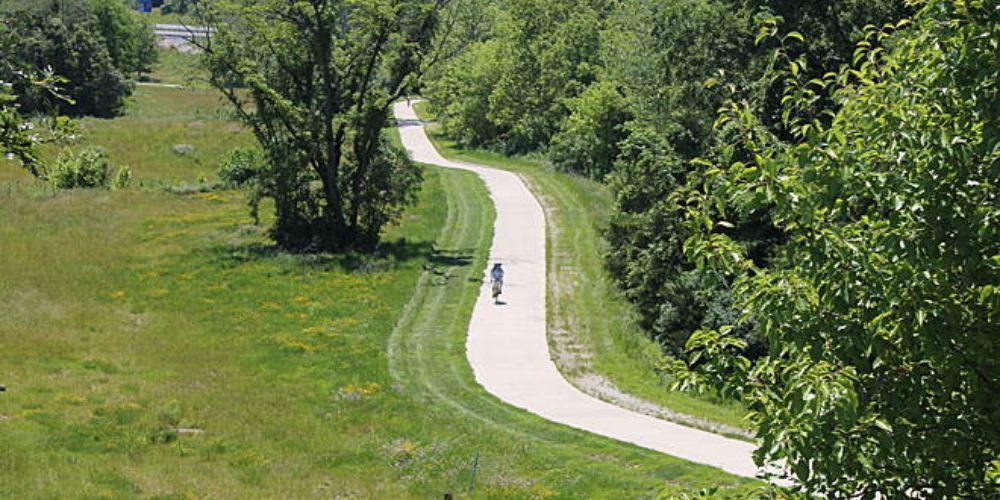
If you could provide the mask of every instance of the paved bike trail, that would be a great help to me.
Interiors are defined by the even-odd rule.
[[[501,400],[552,421],[691,461],[717,467],[736,476],[755,477],[759,471],[750,457],[754,448],[752,444],[658,419],[615,406],[587,395],[574,387],[561,375],[551,358],[546,333],[546,222],[541,205],[517,175],[507,171],[448,160],[441,156],[430,141],[411,104],[401,100],[393,106],[404,146],[416,162],[475,172],[485,182],[496,208],[494,235],[488,267],[484,271],[484,278],[493,262],[502,262],[506,272],[501,306],[493,303],[488,278],[484,280],[468,329],[467,356],[478,383]]]

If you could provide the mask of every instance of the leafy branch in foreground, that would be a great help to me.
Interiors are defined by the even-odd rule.
[[[799,143],[775,149],[754,140],[761,122],[744,102],[727,106],[723,121],[744,131],[734,146],[748,151],[750,159],[707,170],[699,188],[691,193],[686,252],[703,267],[730,275],[741,319],[728,327],[698,331],[688,341],[692,371],[674,366],[684,385],[709,385],[745,400],[762,444],[755,455],[759,463],[784,462],[802,492],[837,498],[899,497],[919,494],[937,498],[984,498],[996,495],[997,459],[1000,448],[1000,354],[996,335],[1000,317],[1000,185],[1000,115],[998,33],[1000,6],[996,2],[931,0],[912,20],[868,32],[869,39],[859,45],[853,65],[810,82],[799,82],[790,68],[785,102],[789,124]],[[727,219],[761,208],[788,237],[765,268],[754,263],[742,246],[719,229]],[[751,320],[771,346],[768,355],[752,362],[740,354],[745,342],[731,332]],[[837,108],[829,122],[796,120],[795,116],[815,103],[806,85],[830,95]]]
[[[12,84],[0,82],[0,154],[10,160],[17,160],[25,170],[37,179],[45,181],[49,179],[49,169],[39,158],[37,150],[38,144],[63,141],[73,137],[76,124],[63,115],[50,118],[40,117],[33,121],[27,120],[23,117],[17,104],[17,96],[13,94]],[[57,79],[50,75],[45,78],[31,81],[31,84],[48,90],[54,94],[58,95],[54,88]]]
[[[314,0],[302,1],[264,0],[253,2],[220,2],[201,11],[216,33],[201,43],[211,82],[234,107],[237,115],[253,132],[266,156],[266,164],[257,174],[255,192],[275,201],[276,221],[271,234],[282,247],[303,250],[325,250],[372,249],[378,242],[381,229],[400,216],[404,207],[413,202],[421,177],[418,169],[383,137],[392,102],[411,89],[429,51],[443,0],[373,1]]]

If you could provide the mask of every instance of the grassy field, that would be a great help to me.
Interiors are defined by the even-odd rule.
[[[143,81],[162,84],[191,86],[196,87],[208,87],[205,82],[206,76],[198,69],[196,55],[181,52],[177,50],[159,48],[158,53],[158,62],[151,72],[143,77]]]
[[[201,180],[213,180],[222,155],[234,147],[252,145],[252,136],[238,125],[228,120],[224,105],[216,93],[207,89],[180,89],[139,86],[126,107],[125,115],[114,119],[84,118],[78,121],[79,140],[68,147],[75,148],[85,145],[95,145],[106,148],[113,163],[131,166],[134,181],[138,186],[169,185],[184,183],[193,184]],[[11,163],[6,164],[11,166],[0,168],[0,181],[31,181],[30,177]],[[42,151],[44,159],[53,160],[58,153],[57,146],[46,146]]]
[[[620,390],[684,415],[666,417],[688,423],[684,416],[696,417],[696,425],[740,438],[746,428],[741,407],[709,396],[699,396],[667,390],[670,383],[655,371],[662,359],[661,349],[641,332],[636,322],[636,315],[604,268],[603,259],[606,244],[601,235],[609,217],[611,198],[605,186],[581,177],[555,171],[542,160],[529,158],[510,158],[490,151],[462,149],[442,135],[437,127],[430,126],[430,138],[445,157],[501,168],[519,173],[527,181],[545,209],[548,224],[549,289],[548,293],[550,342],[558,365],[568,378],[583,389],[605,399],[613,400],[605,386],[595,382],[588,374],[596,373],[611,381]],[[415,106],[422,119],[433,120],[426,101]]]
[[[499,402],[476,385],[464,354],[465,333],[491,236],[492,209],[484,187],[472,174],[428,168],[419,203],[387,235],[379,256],[289,255],[271,248],[261,226],[252,225],[241,193],[224,191],[185,195],[169,194],[161,186],[213,177],[218,157],[234,145],[251,143],[248,135],[226,119],[211,91],[140,87],[127,115],[113,120],[83,120],[82,143],[106,146],[115,162],[128,163],[141,183],[129,191],[50,191],[6,163],[0,172],[0,382],[9,388],[0,397],[0,497],[19,498],[296,498],[305,497],[428,498],[451,492],[466,497],[474,458],[480,456],[473,496],[487,498],[670,497],[708,487],[722,487],[720,496],[740,495],[758,486],[708,468],[552,424]],[[195,145],[195,157],[175,155],[171,146],[181,142]]]

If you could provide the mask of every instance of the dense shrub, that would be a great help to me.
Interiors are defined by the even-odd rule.
[[[155,33],[146,22],[136,15],[131,7],[133,2],[125,0],[90,0],[94,17],[94,24],[103,39],[114,66],[125,75],[149,72],[157,58]]]
[[[603,32],[600,57],[602,64],[601,78],[616,85],[628,99],[631,111],[644,128],[651,128],[665,137],[674,151],[681,157],[687,159],[700,155],[709,143],[716,112],[725,97],[722,86],[705,85],[712,78],[718,79],[724,70],[726,82],[736,84],[744,82],[754,54],[752,22],[746,13],[732,10],[719,0],[624,0],[607,21],[607,29]]]
[[[256,148],[238,148],[230,151],[221,161],[218,172],[219,179],[226,185],[232,187],[243,187],[257,181],[266,166],[263,152]]]
[[[554,165],[561,170],[578,173],[601,181],[610,172],[620,152],[619,144],[626,136],[624,125],[631,117],[624,97],[610,82],[601,82],[587,88],[579,97],[567,100],[571,113],[563,122],[558,133],[553,137],[548,155]]]
[[[464,51],[450,62],[448,69],[428,85],[428,92],[435,98],[432,102],[440,123],[446,135],[452,137],[465,146],[494,146],[500,135],[500,128],[489,119],[490,99],[493,83],[499,78],[499,68],[497,61],[501,53],[501,49],[498,43],[491,41],[476,44]]]
[[[111,181],[110,188],[117,190],[122,190],[126,189],[131,185],[132,175],[131,169],[126,166],[122,166],[117,169]]]
[[[577,96],[596,79],[597,57],[605,1],[547,0],[517,0],[508,2],[493,2],[497,12],[492,38],[487,41],[472,43],[446,65],[427,86],[428,95],[437,103],[438,116],[448,134],[467,144],[485,145],[511,153],[521,153],[545,148],[562,121],[569,113],[564,100]]]
[[[891,0],[862,3],[846,2],[827,5],[814,2],[695,0],[625,0],[609,19],[601,42],[602,79],[622,90],[635,122],[625,132],[641,135],[624,140],[610,185],[616,194],[608,235],[611,249],[607,263],[629,298],[638,306],[645,327],[671,351],[678,354],[696,329],[715,326],[738,313],[729,309],[732,299],[727,280],[697,270],[681,248],[689,235],[684,227],[684,207],[691,183],[695,192],[704,166],[691,160],[707,155],[723,161],[752,161],[754,155],[745,148],[733,146],[742,132],[731,127],[713,128],[718,108],[730,97],[747,100],[760,110],[768,129],[761,136],[761,147],[780,147],[788,132],[780,122],[781,87],[763,75],[771,60],[770,39],[755,45],[756,24],[769,15],[787,15],[787,29],[816,29],[803,42],[800,37],[790,38],[784,50],[795,57],[804,52],[816,54],[797,69],[804,82],[829,70],[819,63],[848,60],[854,46],[841,39],[859,34],[864,23],[890,21],[903,2]],[[771,222],[767,205],[732,214],[720,231],[744,245],[754,263],[765,268],[786,235]],[[742,352],[750,357],[762,354],[765,344],[752,322],[744,322],[732,333],[747,343]],[[826,119],[818,114],[806,118]]]
[[[93,147],[86,147],[75,153],[68,149],[63,150],[49,172],[49,180],[53,186],[62,189],[87,188],[110,188],[123,189],[127,187],[130,181],[131,173],[128,167],[121,167],[116,170],[103,148]]]
[[[188,14],[193,13],[197,8],[200,0],[165,0],[162,5],[161,10],[164,14]]]
[[[260,222],[259,213],[260,203],[265,197],[270,196],[270,183],[266,182],[267,170],[266,157],[259,148],[238,148],[230,151],[221,161],[218,171],[219,178],[223,186],[231,188],[241,188],[247,191],[250,214],[256,224]]]
[[[614,210],[606,235],[610,244],[606,260],[609,270],[624,291],[627,298],[638,306],[641,326],[670,354],[681,357],[688,339],[697,329],[724,325],[736,314],[730,309],[731,297],[727,282],[713,273],[698,269],[683,253],[683,243],[691,235],[685,224],[685,202],[675,194],[681,192],[686,182],[688,165],[680,159],[663,137],[653,130],[630,123],[627,138],[621,144],[621,154],[608,182],[614,193]],[[758,353],[762,347],[751,328],[743,328],[739,333],[749,342],[747,353]]]

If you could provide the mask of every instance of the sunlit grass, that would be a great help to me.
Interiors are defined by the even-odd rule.
[[[430,170],[419,204],[386,238],[391,243],[383,256],[296,256],[273,251],[258,228],[250,225],[240,194],[227,192],[180,197],[164,193],[79,191],[54,194],[11,193],[0,202],[0,271],[5,277],[0,292],[1,375],[10,389],[0,399],[0,489],[14,496],[184,495],[213,498],[319,496],[350,493],[367,497],[433,496],[465,487],[472,457],[481,454],[478,490],[490,496],[535,497],[549,493],[566,497],[748,484],[706,468],[552,424],[502,404],[476,386],[464,356],[464,336],[489,240],[491,215],[485,189],[471,174]]]
[[[198,65],[198,55],[193,53],[187,53],[172,49],[157,48],[158,60],[151,73],[143,75],[143,81],[160,84],[192,86],[205,88],[207,77]]]
[[[0,180],[0,382],[9,388],[0,398],[0,498],[170,497],[175,498],[299,498],[303,497],[426,498],[467,489],[472,459],[481,455],[475,493],[487,497],[609,497],[675,494],[714,485],[733,495],[754,485],[711,469],[556,425],[499,402],[476,385],[465,358],[464,339],[490,240],[493,214],[484,185],[472,174],[428,168],[418,204],[384,235],[386,243],[377,255],[293,255],[273,249],[266,235],[268,206],[262,226],[252,225],[242,193],[223,190],[179,197],[155,186],[213,176],[219,156],[233,146],[250,143],[250,136],[220,113],[217,98],[209,92],[141,87],[127,115],[113,120],[84,120],[81,143],[106,146],[115,162],[128,163],[144,186],[126,191],[77,190],[58,192],[5,165]],[[198,158],[176,157],[171,148],[178,140],[195,146]]]
[[[95,145],[106,148],[113,163],[128,165],[132,170],[135,185],[191,183],[215,179],[219,161],[232,148],[251,145],[254,141],[251,134],[239,124],[230,120],[228,108],[217,91],[206,88],[173,88],[138,86],[127,103],[123,116],[112,119],[84,118],[78,120],[78,140],[65,145],[47,145],[41,148],[42,159],[51,163],[63,147],[78,148],[84,145]],[[12,161],[0,159],[0,182],[31,182],[33,178]]]
[[[302,257],[272,252],[259,229],[249,225],[241,195],[232,192],[179,198],[165,194],[80,191],[49,196],[4,198],[0,226],[0,272],[5,278],[0,286],[2,357],[0,372],[9,389],[0,402],[0,461],[5,472],[0,489],[16,496],[59,496],[74,490],[86,495],[187,492],[216,498],[271,478],[275,485],[261,490],[304,497],[330,479],[372,493],[388,487],[391,468],[372,467],[366,478],[316,465],[337,455],[355,455],[366,438],[356,420],[392,390],[383,359],[384,343],[425,259],[419,254],[381,257]],[[419,216],[433,220],[436,210],[428,202],[442,193],[432,184]],[[419,224],[398,229],[389,240],[413,236]],[[415,239],[399,247],[402,253],[430,241]],[[184,428],[203,430],[201,434],[177,435]]]

